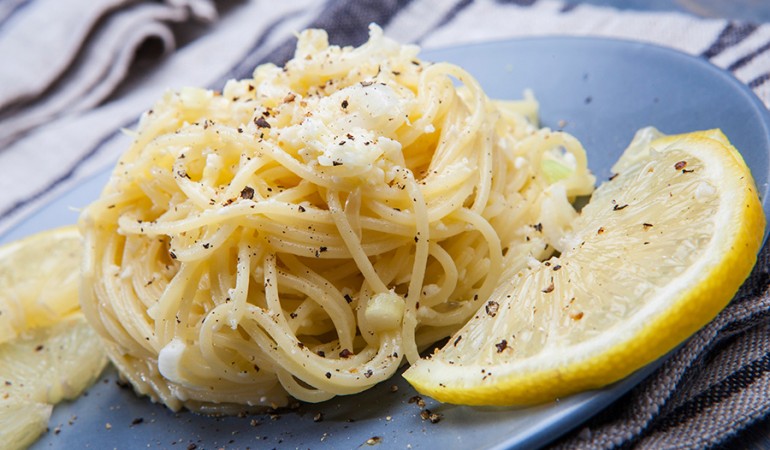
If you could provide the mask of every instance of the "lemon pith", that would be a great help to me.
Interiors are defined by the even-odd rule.
[[[519,274],[502,284],[468,324],[454,335],[442,349],[408,369],[403,375],[417,390],[444,402],[479,405],[522,405],[542,402],[613,383],[668,352],[712,319],[728,303],[752,269],[763,237],[765,216],[749,171],[739,154],[718,130],[659,138],[626,152],[615,166],[618,175],[597,190],[575,224],[566,250],[559,256]]]

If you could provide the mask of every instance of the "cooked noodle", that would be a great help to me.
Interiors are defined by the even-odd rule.
[[[329,46],[323,30],[301,32],[295,57],[282,68],[271,65],[258,66],[252,79],[228,82],[221,94],[191,87],[165,95],[142,119],[130,147],[118,163],[104,192],[80,217],[87,248],[83,269],[82,309],[107,343],[111,359],[136,390],[171,407],[208,412],[235,412],[249,407],[285,405],[290,397],[311,402],[359,392],[392,376],[403,360],[415,361],[422,349],[458,329],[478,309],[505,271],[517,270],[560,249],[560,239],[576,214],[569,201],[594,187],[580,143],[567,134],[536,127],[537,104],[530,95],[518,102],[489,100],[469,73],[454,65],[419,61],[417,47],[397,45],[373,25],[369,41],[357,48]]]

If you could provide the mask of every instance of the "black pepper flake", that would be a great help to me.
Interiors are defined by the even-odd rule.
[[[611,175],[608,179],[610,181],[614,180],[619,174],[620,173],[615,173]]]
[[[346,109],[348,106],[349,105],[348,100],[343,100],[341,103],[341,108]]]
[[[495,346],[497,349],[497,353],[500,353],[504,351],[507,347],[507,340],[504,339],[499,342],[500,343],[495,344]]]
[[[238,133],[243,133],[243,128],[239,127],[237,129]]]
[[[426,405],[422,397],[418,395],[409,398],[408,401],[409,404],[413,403],[417,404],[418,407],[422,408]]]
[[[353,355],[353,351],[352,353],[349,349],[342,349],[339,353],[339,357],[342,358],[347,358]]]
[[[185,178],[190,179],[190,177],[187,173],[187,172],[183,170],[179,170],[178,172],[177,170],[177,175],[181,178]]]
[[[373,374],[373,373],[372,369],[368,369],[364,374],[364,375],[366,378],[370,378]]]
[[[326,372],[325,375],[327,379],[330,379],[332,375],[330,372]]]
[[[131,423],[132,427],[134,425],[138,425],[144,422],[144,418],[140,417],[133,419]]]
[[[534,230],[538,232],[542,232],[543,227],[541,222],[536,224],[530,226],[534,229]]]
[[[333,160],[332,163],[333,166],[339,166],[343,165],[343,162],[337,160]],[[342,145],[342,144],[343,143],[339,144]]]
[[[486,313],[492,317],[495,317],[499,309],[499,305],[496,301],[489,300],[485,306]]]
[[[245,186],[242,190],[240,194],[240,195],[242,199],[253,199],[255,191],[254,188],[253,188],[249,186]]]
[[[319,357],[325,357],[325,352],[323,350],[319,350],[316,352]]]
[[[301,212],[305,212],[306,210],[303,206],[299,205],[298,206],[298,211]]]
[[[176,260],[177,259],[177,255],[172,251],[169,251],[169,254],[171,258]]]
[[[361,81],[360,84],[362,87],[366,87],[370,86],[375,83],[372,81]]]
[[[256,125],[261,128],[271,128],[271,126],[263,116],[254,119],[255,126]]]
[[[456,347],[462,338],[462,335],[458,335],[453,342],[453,346],[455,346]]]
[[[613,211],[618,211],[626,208],[627,206],[628,208],[628,204],[625,204],[621,205],[615,204],[613,207]]]
[[[687,165],[687,161],[682,160],[675,163],[674,167],[676,170],[680,170],[684,169]]]
[[[206,249],[210,248],[211,244],[209,243],[203,243],[202,246],[205,250]]]
[[[45,347],[41,344],[42,345],[38,345],[35,347],[35,351],[38,352],[42,351],[44,348]]]
[[[604,227],[600,227],[597,231],[597,234],[603,234],[605,231]]]
[[[552,270],[555,271],[561,270],[562,266],[557,264],[558,265],[553,266]]]
[[[646,230],[650,228],[653,227],[653,224],[649,223],[643,223],[642,225],[645,231]]]
[[[546,288],[541,291],[544,293],[550,293],[555,289],[554,284],[552,281]]]
[[[420,412],[420,416],[423,420],[427,420],[434,424],[438,423],[443,417],[441,414],[431,412],[430,410],[426,409]]]
[[[352,303],[353,301],[352,297],[348,294],[344,294],[344,298],[348,304]]]

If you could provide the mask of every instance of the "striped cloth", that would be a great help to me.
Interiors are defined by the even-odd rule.
[[[367,39],[367,24],[378,22],[390,37],[429,48],[523,36],[562,34],[612,36],[655,43],[698,55],[729,71],[752,88],[765,105],[770,105],[770,25],[699,19],[678,13],[627,11],[557,0],[366,0],[215,2],[211,0],[0,0],[0,179],[0,234],[46,203],[113,163],[128,142],[119,130],[135,126],[136,118],[167,90],[188,85],[221,88],[227,79],[249,77],[255,65],[264,62],[282,63],[292,55],[295,31],[311,26],[327,29],[332,43],[358,45]],[[767,415],[770,408],[770,300],[766,292],[770,255],[765,248],[755,271],[728,308],[671,357],[661,369],[614,405],[556,442],[558,448],[605,448],[638,446],[642,448],[707,448],[729,441],[741,430]]]

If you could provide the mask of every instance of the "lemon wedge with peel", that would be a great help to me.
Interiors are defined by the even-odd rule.
[[[73,399],[80,395],[99,375],[107,363],[106,353],[96,333],[88,324],[79,309],[78,290],[82,241],[76,227],[66,227],[35,235],[0,247],[0,356],[0,435],[4,448],[25,448],[36,440],[47,428],[53,405],[65,399]]]
[[[612,383],[666,354],[709,321],[729,302],[752,268],[764,237],[765,216],[750,172],[739,153],[718,129],[660,138],[648,130],[627,149],[612,170],[616,175],[597,189],[566,237],[563,253],[504,280],[471,320],[440,349],[411,366],[403,376],[420,392],[443,402],[473,405],[523,405],[539,403]]]

